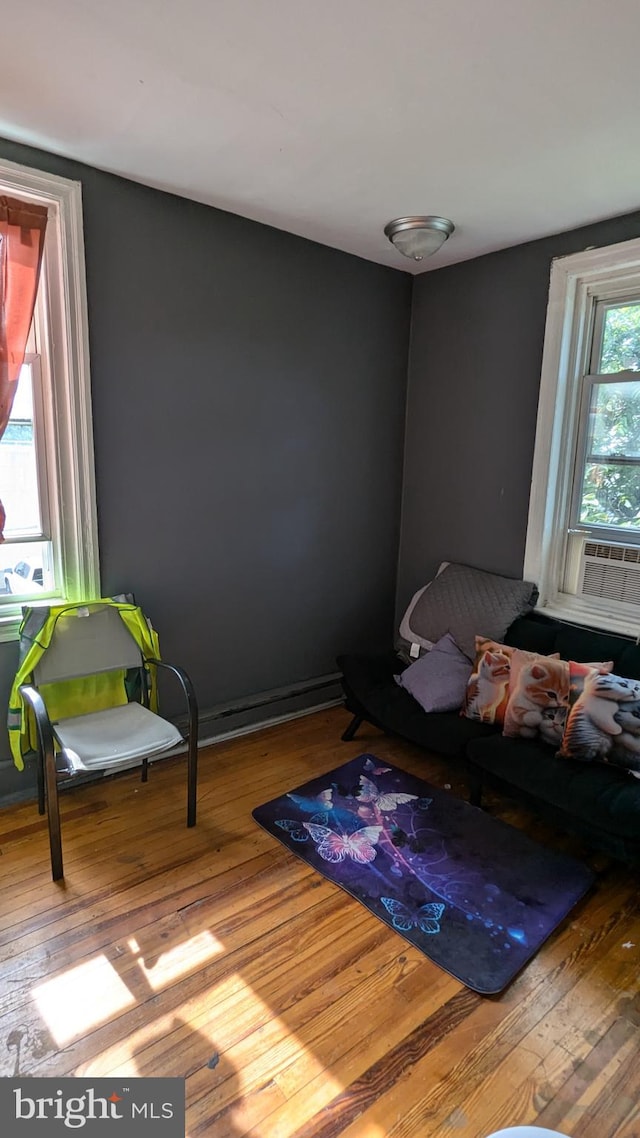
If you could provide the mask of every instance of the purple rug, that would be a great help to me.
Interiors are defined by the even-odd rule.
[[[482,994],[496,994],[504,989],[593,883],[594,877],[588,868],[572,858],[547,850],[518,830],[411,775],[365,754],[252,811],[255,820],[289,849],[350,894],[463,984]]]

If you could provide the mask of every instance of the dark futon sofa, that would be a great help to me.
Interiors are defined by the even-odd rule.
[[[408,665],[395,651],[374,656],[351,654],[338,657],[347,708],[354,716],[342,739],[352,739],[363,720],[425,749],[468,764],[472,801],[479,806],[482,784],[485,779],[503,790],[514,791],[542,814],[550,823],[584,839],[590,846],[627,863],[640,863],[640,780],[621,769],[598,762],[585,762],[556,757],[556,749],[539,739],[504,738],[499,727],[464,718],[458,712],[426,713],[412,695],[397,684],[394,677]],[[559,653],[562,659],[582,661],[613,660],[616,674],[640,680],[640,647],[631,639],[578,627],[548,618],[534,611],[514,620],[503,637],[506,644],[545,655]]]

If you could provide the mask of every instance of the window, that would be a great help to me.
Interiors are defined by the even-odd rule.
[[[525,576],[539,582],[541,607],[551,614],[618,631],[640,630],[640,241],[636,240],[605,249],[592,250],[556,261],[552,266],[525,560]]]
[[[100,596],[92,432],[86,297],[80,184],[0,160],[0,193],[47,205],[49,218],[36,309],[9,423],[0,444],[0,489],[7,516],[4,543],[0,545],[0,640],[15,639],[24,602],[78,600]]]
[[[44,404],[40,352],[28,350],[20,375],[9,422],[0,443],[0,486],[7,515],[4,544],[0,546],[0,596],[9,605],[19,598],[25,600],[55,593],[56,578],[49,506],[48,482],[46,476],[48,463],[55,455],[47,455],[49,439],[44,428]],[[29,348],[35,347],[35,336],[32,329]]]

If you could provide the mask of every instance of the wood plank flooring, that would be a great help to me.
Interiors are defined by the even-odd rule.
[[[484,998],[468,990],[256,826],[251,808],[367,750],[464,797],[467,791],[462,771],[364,725],[353,743],[339,741],[349,716],[337,707],[201,751],[198,827],[184,826],[186,771],[183,761],[169,760],[154,767],[145,786],[136,771],[64,794],[62,802],[66,882],[50,881],[46,828],[33,802],[0,810],[0,1075],[172,1075],[186,1077],[187,1135],[237,1138],[482,1138],[503,1127],[531,1122],[579,1138],[640,1138],[640,909],[636,874],[598,858],[503,797],[489,797],[489,810],[545,843],[586,858],[600,870],[596,885],[501,997]]]

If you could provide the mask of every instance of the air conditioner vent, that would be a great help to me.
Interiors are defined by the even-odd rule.
[[[640,563],[640,548],[598,543],[588,541],[585,542],[584,551],[585,556],[596,557],[600,559],[608,560],[623,561],[636,564]]]
[[[640,548],[586,541],[583,548],[581,583],[581,590],[583,594],[616,602],[640,606]]]

